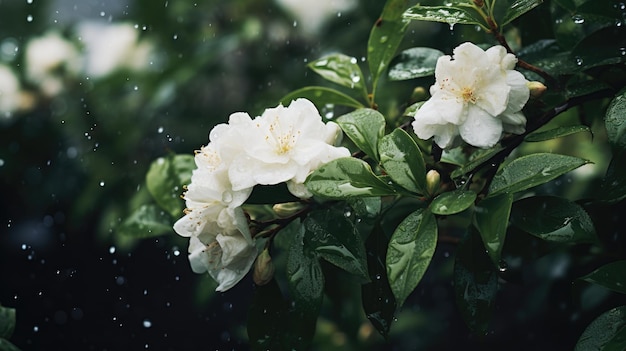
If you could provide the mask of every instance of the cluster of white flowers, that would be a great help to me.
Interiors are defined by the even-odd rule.
[[[468,41],[455,48],[453,57],[443,56],[438,59],[435,72],[436,83],[430,88],[431,97],[416,113],[412,126],[417,136],[422,139],[428,139],[434,136],[435,142],[443,149],[454,147],[459,136],[470,145],[482,148],[490,148],[500,140],[504,132],[521,134],[525,131],[526,119],[521,111],[530,97],[528,82],[521,73],[513,70],[517,62],[516,57],[508,52],[501,46],[494,46],[485,51]]]
[[[200,273],[207,271],[219,284],[217,291],[226,291],[240,281],[250,269],[257,255],[257,250],[248,227],[248,223],[241,206],[247,200],[255,185],[273,185],[286,182],[290,191],[296,196],[306,198],[312,196],[303,184],[307,176],[321,165],[337,158],[350,156],[349,149],[334,146],[340,141],[341,133],[337,124],[332,122],[324,123],[318,111],[312,103],[305,99],[296,99],[287,107],[267,108],[262,115],[253,119],[246,113],[235,113],[230,116],[228,123],[215,126],[209,134],[209,144],[203,147],[196,153],[195,160],[197,168],[192,175],[191,181],[184,195],[186,202],[185,216],[175,222],[174,229],[179,235],[190,238],[189,258],[193,272]]]

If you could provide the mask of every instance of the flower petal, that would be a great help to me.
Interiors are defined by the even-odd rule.
[[[499,140],[502,134],[502,121],[490,115],[480,108],[474,107],[469,111],[467,120],[463,124],[459,126],[459,131],[462,139],[471,145],[482,148],[489,148],[495,145]]]

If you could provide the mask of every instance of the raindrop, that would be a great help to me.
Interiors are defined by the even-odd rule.
[[[350,210],[346,210],[344,213],[345,218],[346,217],[350,217],[352,214]]]
[[[103,17],[107,14],[103,11],[101,11],[100,14],[101,17]]]
[[[134,91],[138,91],[139,87],[135,85],[133,88]]]
[[[583,63],[583,59],[579,57],[576,57],[575,60],[576,65],[581,66]]]
[[[157,131],[159,134],[163,133],[164,129],[162,126],[158,128]]]
[[[27,0],[28,5],[29,4],[32,4],[33,2],[33,0]]]
[[[584,18],[582,16],[578,15],[574,15],[573,17],[572,15],[572,19],[575,24],[581,24],[585,22]]]
[[[297,21],[294,21],[293,23],[293,27],[297,27]]]
[[[503,260],[502,259],[499,263],[499,267],[498,268],[500,273],[503,273],[507,271],[508,270],[508,266],[506,262]]]
[[[388,36],[382,36],[380,39],[380,43],[383,44],[386,42],[387,42],[388,38]]]
[[[353,56],[350,60],[350,61],[352,64],[356,64],[357,63],[357,59],[354,57]]]
[[[34,333],[35,332],[38,332],[39,330],[39,328],[36,324],[33,328]]]
[[[180,251],[178,247],[175,246],[172,248],[174,256],[178,256],[180,255]]]
[[[142,324],[143,324],[144,329],[145,328],[150,328],[152,326],[152,322],[148,319],[144,319]]]
[[[119,276],[117,277],[116,278],[116,284],[119,285],[123,285],[125,282],[126,281],[124,277],[123,276]]]
[[[144,289],[143,294],[145,296],[149,295],[148,294],[148,290],[146,289]]]
[[[100,181],[99,185],[101,186],[99,187],[104,187],[105,186],[105,182],[104,181]]]
[[[337,14],[337,17],[341,17],[342,15],[341,11],[340,13],[339,11]]]
[[[2,167],[5,163],[6,162],[2,159],[0,159],[0,167]]]
[[[174,40],[177,40],[178,39],[178,35],[176,34],[174,34],[173,37]]]
[[[26,244],[22,244],[21,247],[21,248],[24,252],[28,247]]]
[[[28,21],[26,22],[31,22],[33,21],[33,17],[32,15],[28,15],[26,19]]]
[[[114,254],[116,251],[116,247],[114,246],[110,246],[109,251],[110,254]]]
[[[449,29],[452,33],[454,29],[454,27],[456,23],[449,23]]]

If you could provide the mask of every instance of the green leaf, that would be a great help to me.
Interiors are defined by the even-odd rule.
[[[340,53],[325,56],[308,64],[308,67],[326,79],[330,81],[355,90],[361,90],[367,97],[367,92],[364,82],[364,78],[360,68],[357,63],[358,61],[355,57],[351,57]]]
[[[529,134],[525,137],[525,141],[530,142],[537,142],[549,140],[570,135],[575,134],[581,132],[591,132],[590,128],[586,126],[582,125],[576,125],[574,126],[568,126],[560,127],[552,129],[546,131],[536,132]]]
[[[20,349],[16,346],[7,340],[0,338],[0,351],[20,351]]]
[[[626,56],[622,53],[626,45],[626,30],[619,27],[616,28],[612,25],[615,20],[611,20],[611,25],[596,31],[584,37],[572,50],[570,57],[571,60],[577,63],[579,70],[585,70],[593,67],[618,64],[626,61]]]
[[[427,210],[419,209],[408,216],[401,222],[394,232],[392,236],[388,247],[386,261],[387,272],[390,285],[399,307],[401,307],[406,299],[416,287],[426,271],[434,253],[437,241],[437,226],[435,217]]]
[[[514,195],[505,193],[500,195],[484,199],[475,206],[475,224],[481,237],[486,250],[494,265],[500,267],[501,254],[505,239]]]
[[[287,332],[288,307],[286,302],[275,279],[272,279],[268,284],[261,286],[255,286],[255,291],[249,308],[247,326],[247,332],[251,348],[258,351],[281,349],[281,340]]]
[[[619,92],[611,102],[607,110],[604,121],[609,141],[613,147],[623,150],[626,150],[626,89]]]
[[[548,196],[536,196],[519,200],[514,203],[511,215],[511,221],[515,226],[528,233],[548,241],[570,243],[592,243],[597,241],[594,225],[589,216],[583,208],[578,205],[563,198]]]
[[[471,155],[469,162],[465,163],[459,168],[455,170],[451,173],[451,178],[457,178],[465,174],[470,172],[488,160],[499,152],[504,149],[502,146],[498,145],[493,148],[485,150],[478,150]],[[449,161],[454,161],[455,160],[451,157],[447,157],[450,158],[445,162],[457,164]],[[452,149],[462,152],[462,149],[458,148],[456,149]],[[449,151],[446,155],[450,155]],[[458,160],[461,157],[457,157]]]
[[[9,339],[12,335],[14,331],[15,327],[16,319],[16,313],[14,308],[4,307],[0,305],[0,338]]]
[[[626,198],[626,150],[616,150],[610,163],[604,178],[602,179],[601,188],[598,198],[611,203],[620,201]]]
[[[621,261],[618,261],[607,264],[584,276],[578,279],[583,280],[587,282],[600,285],[608,289],[615,291],[619,293],[626,294],[626,259]]]
[[[495,305],[495,299],[498,288],[498,278],[496,268],[492,263],[486,253],[483,245],[477,233],[471,231],[458,246],[455,260],[453,277],[456,302],[462,316],[469,328],[473,331],[484,335],[488,328],[489,321]]]
[[[380,214],[382,202],[380,197],[366,197],[362,198],[349,198],[345,201],[353,208],[355,212],[357,217],[366,218],[375,218],[379,214]]]
[[[482,20],[475,11],[469,11],[461,7],[447,6],[425,6],[417,5],[410,8],[403,14],[404,19],[440,22],[447,23],[451,25],[460,24],[482,25],[483,24]]]
[[[292,92],[283,97],[280,101],[284,104],[288,104],[293,100],[300,98],[305,98],[311,101],[318,106],[323,106],[328,104],[335,105],[339,105],[357,108],[364,108],[363,104],[351,97],[337,90],[325,87],[315,86],[310,86],[308,87],[302,88]]]
[[[575,12],[576,10],[576,5],[573,0],[554,0],[554,2],[555,2],[565,9],[570,12]]]
[[[435,49],[424,47],[415,47],[403,51],[391,62],[388,75],[390,79],[395,81],[402,80],[406,80],[434,75],[435,71],[435,68],[438,58],[444,55],[444,53]]]
[[[308,249],[316,252],[318,256],[346,271],[360,277],[364,281],[369,280],[367,269],[365,246],[358,232],[354,226],[343,214],[336,211],[328,210],[326,211],[318,211],[310,213],[303,223],[305,230],[304,244]]]
[[[173,156],[159,158],[152,163],[146,175],[146,185],[148,190],[159,206],[165,210],[174,217],[178,217],[182,214],[183,202],[180,197],[183,185],[189,184],[192,172],[196,167],[193,155],[175,155]]]
[[[426,186],[425,172],[425,166],[422,154],[417,145],[408,133],[403,130],[398,128],[391,133],[383,137],[380,141],[378,147],[380,158],[380,163],[392,180],[404,188],[415,193],[424,194]]]
[[[494,177],[489,190],[489,196],[494,196],[501,193],[508,192],[513,193],[522,191],[547,182],[556,178],[568,172],[588,163],[589,161],[575,157],[557,154],[545,153],[537,153],[520,157],[505,165],[498,174]]]
[[[511,22],[520,16],[531,10],[542,3],[544,0],[515,0],[509,7],[500,24],[501,27]]]
[[[316,195],[327,198],[336,199],[343,199],[353,197],[365,197],[395,195],[395,190],[373,174],[369,164],[362,160],[349,157],[334,160],[322,166],[313,172],[307,179],[305,183],[309,191]]]
[[[143,205],[136,210],[117,228],[119,234],[136,238],[144,238],[162,235],[173,231],[170,217],[155,205],[153,204],[146,204],[148,205]]]
[[[402,13],[408,5],[408,0],[387,0],[381,16],[375,24],[372,29],[368,40],[367,59],[369,67],[373,80],[373,91],[375,91],[380,76],[394,56],[405,34],[408,25],[408,21],[402,19]]]
[[[384,135],[385,125],[385,119],[383,115],[377,111],[363,108],[365,109],[359,109],[350,113],[340,116],[336,121],[344,132],[354,143],[358,148],[377,161],[379,160],[378,153],[378,143],[380,138]]]
[[[290,202],[299,201],[300,199],[289,192],[286,182],[274,185],[258,185],[254,186],[253,190],[249,197],[245,202],[247,204],[274,204]]]
[[[429,207],[432,213],[440,215],[450,215],[462,212],[472,206],[477,196],[475,192],[468,190],[462,190],[459,189],[443,193],[437,196],[432,202]]]
[[[626,327],[626,306],[622,306],[611,309],[601,315],[588,325],[576,344],[575,351],[600,350],[623,350],[626,345],[625,341]]]

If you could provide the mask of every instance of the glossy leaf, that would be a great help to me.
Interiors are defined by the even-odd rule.
[[[591,132],[590,128],[586,126],[582,125],[577,125],[571,126],[560,127],[552,129],[546,131],[536,132],[530,134],[525,137],[525,141],[530,142],[537,142],[549,140],[566,136],[582,132]]]
[[[495,299],[498,288],[498,278],[496,268],[486,253],[482,242],[477,233],[471,231],[458,246],[455,260],[453,277],[456,302],[463,318],[470,329],[475,332],[483,334],[487,331],[490,318],[495,305]]]
[[[489,196],[494,196],[498,194],[506,192],[513,193],[522,191],[547,182],[556,178],[568,172],[588,163],[590,161],[571,156],[547,153],[538,153],[520,157],[503,167],[499,173],[494,178],[489,189]]]
[[[391,80],[406,80],[434,75],[435,71],[435,68],[438,58],[444,55],[444,53],[435,49],[423,47],[415,47],[403,51],[391,62],[388,75]]]
[[[300,98],[305,98],[313,102],[317,106],[323,106],[328,104],[335,105],[339,105],[357,108],[361,108],[365,106],[362,103],[347,95],[337,90],[325,87],[313,86],[306,87],[296,90],[288,94],[281,99],[281,103],[288,104],[293,100]]]
[[[398,48],[405,34],[408,22],[402,18],[402,14],[408,5],[408,0],[388,0],[386,3],[380,18],[376,22],[372,28],[368,41],[367,52],[367,59],[369,67],[373,80],[374,90],[376,90],[377,83],[380,76],[388,66],[389,63],[395,55]]]
[[[618,148],[622,150],[626,150],[626,89],[619,92],[611,102],[607,110],[604,120],[609,141],[613,147]]]
[[[536,196],[519,200],[514,203],[511,215],[511,221],[515,226],[528,233],[547,241],[571,243],[592,243],[596,241],[595,229],[591,219],[584,209],[577,204],[562,198],[547,196]]]
[[[289,192],[286,182],[274,185],[256,185],[253,190],[249,197],[245,202],[248,204],[273,204],[291,202],[298,201],[299,199]]]
[[[379,197],[365,197],[361,198],[348,198],[346,202],[353,208],[355,212],[357,217],[366,218],[374,218],[380,213],[382,205],[381,198]]]
[[[600,285],[608,289],[624,294],[626,294],[626,261],[622,260],[623,261],[618,261],[607,264],[584,276],[578,279],[583,280],[587,282]]]
[[[0,305],[0,338],[9,339],[12,335],[15,328],[16,318],[16,313],[14,308],[4,307]]]
[[[255,290],[249,310],[248,314],[247,331],[250,345],[253,350],[265,350],[282,349],[281,341],[288,332],[288,308],[287,303],[283,298],[281,291],[275,279],[272,279],[269,283],[262,286],[255,286]]]
[[[475,208],[475,225],[481,237],[486,250],[493,263],[496,267],[500,266],[501,254],[507,231],[513,198],[512,194],[507,193],[484,199],[477,204]]]
[[[575,347],[575,351],[599,350],[623,350],[626,345],[626,306],[621,306],[612,309],[604,313],[590,323],[580,337]]]
[[[403,17],[412,20],[416,20],[440,22],[447,23],[451,25],[458,24],[465,24],[478,25],[482,24],[482,20],[476,12],[472,10],[467,10],[461,7],[447,6],[425,6],[417,5],[410,8],[403,14]]]
[[[443,193],[437,196],[432,202],[429,207],[432,213],[440,215],[450,215],[462,212],[472,206],[477,196],[475,192],[468,190],[462,190],[459,189]]]
[[[151,204],[141,206],[130,215],[116,230],[122,235],[138,238],[144,238],[157,236],[172,232],[173,231],[170,217],[162,210],[155,205]]]
[[[601,190],[598,197],[603,200],[609,202],[617,202],[626,198],[626,149],[621,150],[615,150],[613,157],[610,163],[604,178],[603,179],[601,185]]]
[[[333,199],[343,199],[351,197],[366,197],[392,195],[395,194],[395,190],[373,174],[369,164],[362,160],[349,157],[334,160],[322,166],[312,173],[307,179],[305,183],[309,191],[316,195]]]
[[[325,56],[308,64],[308,67],[326,79],[330,81],[352,89],[364,91],[366,96],[367,95],[364,83],[364,78],[360,68],[357,63],[358,59],[339,53],[338,53]]]
[[[462,164],[462,166],[451,173],[451,178],[457,178],[472,171],[495,155],[503,149],[503,146],[498,145],[490,149],[482,150],[477,150],[470,158],[469,162]],[[449,152],[448,154],[449,156],[447,161],[453,161],[448,163],[454,162],[454,158],[450,157]],[[462,149],[452,149],[458,151],[462,152]]]
[[[359,234],[354,226],[343,214],[336,211],[326,210],[328,211],[318,211],[310,213],[303,223],[305,230],[304,244],[309,250],[313,250],[320,257],[342,269],[359,277],[365,282],[369,279],[367,268],[365,248],[364,244]]]
[[[398,226],[391,237],[388,247],[386,261],[387,273],[390,285],[399,307],[401,307],[406,299],[413,291],[421,280],[429,265],[435,250],[437,241],[437,225],[435,217],[427,210],[420,209],[408,215]]]
[[[426,185],[425,172],[425,166],[422,154],[417,145],[408,133],[403,130],[398,128],[381,139],[378,148],[380,159],[380,163],[392,180],[404,188],[415,193],[424,194]]]
[[[626,31],[622,28],[613,26],[616,20],[623,21],[623,17],[619,19],[610,19],[607,24],[608,26],[583,37],[572,50],[570,56],[571,61],[575,61],[580,71],[594,67],[618,64],[626,61],[626,57],[623,53],[626,46]],[[608,4],[608,1],[604,3]]]
[[[508,9],[503,18],[501,22],[500,26],[503,26],[509,23],[539,5],[544,1],[542,0],[516,0],[511,4],[509,5]]]
[[[149,170],[146,175],[146,187],[159,206],[166,210],[170,214],[174,217],[178,217],[182,215],[183,203],[181,197],[183,185],[189,184],[192,172],[196,167],[193,155],[175,155],[173,156],[160,158],[152,163]]]
[[[384,116],[377,111],[370,109],[360,109],[350,113],[340,116],[336,121],[344,132],[354,143],[357,147],[375,160],[379,161],[378,150],[378,141],[383,137],[385,128],[385,121]]]

